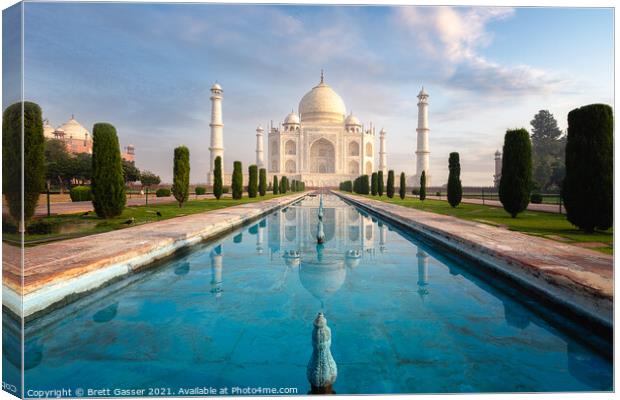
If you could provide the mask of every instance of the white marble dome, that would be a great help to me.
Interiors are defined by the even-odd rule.
[[[293,112],[291,112],[291,113],[287,115],[284,121],[284,124],[300,124],[300,120],[299,115]]]
[[[361,126],[361,122],[360,121],[357,117],[352,114],[350,114],[345,120],[345,125],[354,126]]]
[[[346,111],[345,105],[341,97],[328,85],[322,81],[310,91],[304,95],[299,104],[299,110],[302,122],[313,121],[330,121],[342,123],[345,117]]]
[[[57,130],[64,131],[65,138],[71,138],[80,140],[84,140],[91,137],[89,131],[84,127],[72,116],[71,119],[59,127]]]

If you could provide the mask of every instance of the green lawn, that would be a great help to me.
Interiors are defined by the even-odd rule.
[[[239,200],[234,200],[229,198],[217,200],[213,199],[190,200],[181,208],[175,203],[158,204],[153,206],[132,206],[126,207],[122,214],[118,217],[106,220],[97,217],[95,213],[91,212],[84,216],[80,213],[38,218],[32,223],[39,221],[50,223],[53,227],[53,234],[27,234],[25,238],[26,245],[35,245],[60,240],[90,235],[168,219],[176,217],[214,210],[242,204],[266,200],[284,195],[268,194],[262,197],[251,198],[245,197]],[[3,240],[16,245],[19,238],[17,234],[3,233]],[[131,224],[124,223],[133,217],[135,221]],[[162,213],[161,217],[157,216],[156,211]]]
[[[461,204],[456,208],[452,208],[447,201],[427,199],[423,202],[416,198],[407,197],[404,201],[397,197],[390,199],[385,196],[381,198],[377,196],[364,196],[366,197],[391,203],[422,210],[456,217],[491,225],[504,227],[508,229],[568,243],[599,242],[607,246],[592,249],[613,255],[613,229],[606,231],[599,231],[589,234],[577,229],[567,221],[565,215],[551,213],[528,211],[519,214],[517,218],[513,218],[501,208],[481,205],[467,204]]]

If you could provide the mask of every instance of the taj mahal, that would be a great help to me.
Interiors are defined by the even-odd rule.
[[[347,113],[343,98],[326,83],[322,70],[319,83],[303,96],[299,103],[297,113],[293,109],[278,126],[270,125],[266,131],[260,124],[256,129],[256,157],[255,164],[260,168],[265,168],[270,179],[275,175],[306,182],[307,187],[335,187],[341,182],[354,179],[361,175],[381,171],[387,178],[388,166],[388,158],[386,144],[387,132],[382,128],[377,136],[376,127],[372,122],[365,124],[351,112]],[[207,183],[212,184],[215,159],[220,156],[224,166],[224,157],[222,109],[223,89],[217,82],[211,89],[211,122],[210,169]],[[422,170],[427,172],[427,185],[430,185],[429,162],[428,94],[422,89],[418,95],[417,162],[417,174],[412,181],[418,183]],[[231,171],[224,171],[223,176],[225,185],[229,183],[231,178]],[[264,150],[265,132],[267,143],[267,155]],[[377,152],[377,138],[379,143]]]

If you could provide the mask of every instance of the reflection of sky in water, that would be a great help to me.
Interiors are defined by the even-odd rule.
[[[417,242],[332,197],[325,197],[325,245],[316,247],[318,197],[270,214],[254,225],[231,234],[217,243],[202,245],[156,269],[130,277],[28,325],[26,341],[26,385],[36,388],[75,387],[145,388],[150,386],[189,387],[196,385],[298,387],[301,394],[309,390],[304,371],[312,350],[310,341],[312,321],[318,311],[324,311],[332,329],[332,353],[338,365],[339,375],[334,387],[337,393],[606,390],[612,388],[611,363],[558,327],[575,327],[535,302],[527,307],[516,301],[527,297],[501,281],[491,286],[472,273],[477,267],[447,256],[431,246]],[[12,373],[19,364],[18,341],[6,328],[4,335],[4,366]]]

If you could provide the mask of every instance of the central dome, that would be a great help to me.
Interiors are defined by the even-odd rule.
[[[315,121],[329,121],[343,123],[346,112],[345,105],[341,97],[328,85],[323,82],[323,78],[321,78],[321,82],[309,92],[303,96],[299,104],[299,111],[302,122]]]

